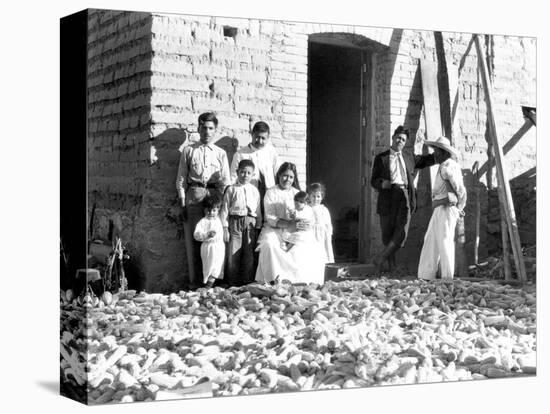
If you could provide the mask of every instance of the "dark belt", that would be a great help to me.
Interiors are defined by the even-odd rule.
[[[237,219],[247,217],[255,218],[256,219],[257,217],[250,214],[246,215],[242,215],[244,216],[238,215],[229,215],[229,218]]]
[[[409,187],[405,184],[391,184],[392,188],[397,188],[406,189]]]
[[[188,187],[197,187],[213,189],[217,188],[217,185],[212,183],[205,184],[201,182],[191,181],[193,182],[188,183]]]

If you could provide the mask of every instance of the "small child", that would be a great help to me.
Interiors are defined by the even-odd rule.
[[[300,191],[295,194],[294,198],[295,210],[290,212],[289,215],[293,221],[293,225],[284,231],[282,236],[283,240],[282,249],[288,252],[296,243],[304,243],[313,241],[313,234],[311,230],[300,230],[296,228],[296,223],[300,221],[305,221],[313,224],[314,220],[314,216],[312,208],[307,204],[308,200],[308,194],[302,191]]]
[[[313,231],[316,239],[322,246],[325,253],[325,263],[334,263],[334,257],[332,243],[332,239],[333,229],[329,210],[321,203],[325,196],[325,188],[323,184],[319,183],[311,183],[308,188],[309,202],[314,214],[314,220]]]
[[[229,285],[243,285],[254,281],[255,272],[254,259],[254,252],[256,247],[257,231],[262,227],[262,218],[260,206],[260,194],[258,190],[251,182],[255,168],[254,162],[249,159],[244,159],[239,162],[237,169],[237,178],[236,183],[228,186],[224,194],[221,217],[224,235],[224,241],[228,243],[228,251],[227,274],[226,280]]]
[[[197,241],[202,242],[200,251],[201,255],[203,270],[203,283],[208,287],[212,287],[216,279],[223,279],[223,269],[225,254],[225,245],[223,239],[223,229],[219,214],[221,205],[221,201],[217,195],[212,195],[205,198],[203,202],[204,216],[197,224],[194,233],[194,237]]]

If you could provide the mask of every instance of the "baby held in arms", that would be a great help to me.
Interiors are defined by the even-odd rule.
[[[311,226],[296,226],[297,223],[304,222],[311,224],[313,223],[315,218],[313,210],[308,204],[308,194],[303,191],[298,191],[294,197],[294,210],[289,211],[288,215],[292,222],[291,226],[282,233],[283,242],[280,247],[287,252],[295,245],[301,243],[307,243],[313,241],[314,237]]]

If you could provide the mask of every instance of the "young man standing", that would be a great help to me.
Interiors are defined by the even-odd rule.
[[[394,132],[390,149],[377,155],[374,160],[371,181],[371,186],[378,190],[377,211],[379,215],[382,234],[382,241],[385,247],[381,253],[374,257],[373,261],[379,273],[382,265],[387,259],[391,271],[395,266],[395,252],[405,244],[412,213],[416,210],[416,190],[414,186],[414,179],[418,170],[435,164],[434,154],[424,155],[415,155],[413,151],[413,144],[407,145],[409,138],[409,131],[402,126],[398,126]]]
[[[266,122],[260,121],[255,123],[251,131],[252,141],[246,146],[240,149],[235,153],[231,163],[230,173],[231,175],[231,182],[234,183],[237,178],[237,169],[241,160],[246,159],[250,159],[255,165],[254,175],[252,176],[251,183],[259,189],[261,204],[266,191],[275,185],[275,177],[279,164],[277,153],[270,141],[270,130],[269,126]]]
[[[189,277],[184,282],[185,287],[191,289],[198,287],[202,272],[200,253],[200,243],[194,240],[193,235],[196,225],[203,215],[202,201],[209,195],[216,194],[222,198],[226,186],[230,183],[228,159],[225,151],[213,143],[217,131],[218,121],[214,113],[208,112],[200,115],[198,119],[198,130],[200,137],[200,142],[184,147],[180,159],[176,182],[176,186],[183,210],[185,243],[188,262]]]

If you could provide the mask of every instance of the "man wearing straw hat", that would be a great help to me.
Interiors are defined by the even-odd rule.
[[[432,187],[432,201],[433,211],[424,240],[419,263],[418,274],[419,278],[428,280],[435,279],[439,266],[442,279],[453,279],[455,260],[454,242],[455,228],[458,218],[464,216],[463,210],[465,206],[467,196],[463,181],[461,168],[457,161],[459,151],[452,147],[448,138],[440,137],[434,141],[426,141],[425,144],[433,148],[436,161],[440,165]]]

